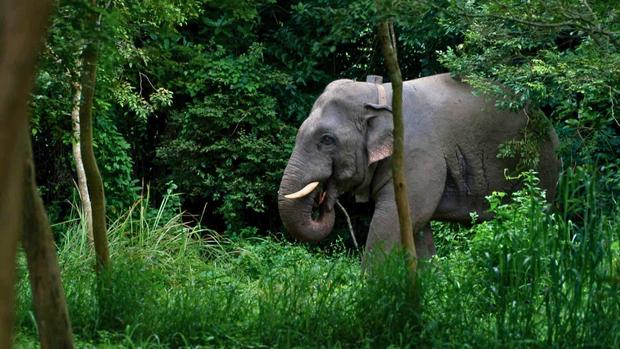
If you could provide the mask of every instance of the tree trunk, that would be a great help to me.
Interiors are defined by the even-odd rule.
[[[104,188],[100,172],[97,165],[93,147],[92,112],[96,79],[96,67],[98,55],[95,35],[92,36],[84,51],[81,79],[81,83],[83,96],[80,108],[80,143],[89,194],[90,194],[92,213],[93,234],[96,257],[96,270],[99,272],[109,264],[109,253],[107,235]],[[96,12],[90,15],[89,21],[92,28],[96,30],[97,24]],[[94,7],[97,3],[93,0],[92,3]]]
[[[404,140],[403,110],[402,103],[402,92],[403,88],[401,72],[398,63],[395,38],[393,28],[393,26],[386,21],[382,21],[379,25],[378,32],[378,36],[381,46],[388,74],[390,78],[393,91],[392,102],[393,122],[394,126],[393,133],[394,142],[392,158],[392,171],[396,205],[397,206],[400,228],[401,242],[408,254],[410,271],[412,276],[415,276],[417,265],[417,258],[415,244],[413,234],[413,226],[411,218],[408,197],[403,156]]]
[[[41,346],[42,349],[73,348],[73,342],[70,322],[53,238],[44,206],[36,187],[34,166],[29,135],[25,132],[25,168],[23,186],[22,232],[22,243],[27,256],[29,275],[36,318]]]
[[[78,83],[74,84],[75,91],[71,116],[72,117],[73,135],[72,150],[76,166],[77,180],[78,189],[82,207],[83,215],[86,226],[86,233],[89,244],[92,247],[94,243],[92,220],[92,210],[90,196],[88,189],[86,176],[81,152],[80,129],[80,122],[79,118],[80,114],[80,109],[82,86]]]
[[[11,341],[11,332],[13,325],[13,316],[15,265],[16,254],[20,221],[20,212],[22,204],[21,189],[21,180],[23,172],[23,167],[18,165],[22,161],[20,148],[16,146],[21,142],[18,135],[26,132],[26,125],[24,116],[26,112],[25,102],[27,94],[20,96],[23,103],[13,103],[14,91],[10,91],[15,85],[10,78],[24,79],[20,77],[4,75],[8,72],[3,65],[5,58],[2,51],[5,46],[3,43],[0,47],[0,240],[0,348],[9,348]],[[23,84],[27,86],[18,86],[26,91],[30,89],[29,84]],[[5,11],[5,8],[0,8],[0,11]]]
[[[23,171],[23,147],[26,142],[23,138],[27,131],[27,103],[32,86],[37,55],[47,23],[47,19],[51,9],[52,0],[0,0],[0,240],[0,348],[10,348],[12,339],[15,267],[15,258],[21,223]]]

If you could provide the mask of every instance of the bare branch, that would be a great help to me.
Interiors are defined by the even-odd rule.
[[[355,235],[351,221],[351,220],[346,210],[341,203],[337,200],[336,199],[336,203],[338,206],[342,211],[346,218],[350,234],[356,249],[360,249],[357,241]]]

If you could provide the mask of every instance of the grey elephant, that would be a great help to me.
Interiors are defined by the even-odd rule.
[[[299,128],[294,149],[283,174],[278,195],[279,213],[287,231],[301,241],[320,241],[331,232],[335,220],[334,205],[338,196],[346,191],[354,193],[358,201],[374,200],[375,207],[366,244],[367,251],[379,246],[388,251],[400,243],[400,238],[390,162],[392,150],[391,84],[378,84],[348,80],[338,80],[329,84],[314,104],[309,116]],[[476,211],[481,219],[488,219],[486,196],[495,191],[512,192],[518,184],[505,179],[505,169],[514,169],[517,159],[497,158],[498,146],[508,140],[520,138],[527,121],[527,115],[496,109],[493,101],[473,94],[469,86],[452,78],[447,73],[403,82],[403,97],[406,176],[416,245],[419,256],[431,256],[435,250],[429,225],[429,220],[438,220],[467,223],[471,221],[470,212]],[[546,137],[540,144],[540,165],[538,169],[542,187],[547,190],[548,199],[553,197],[559,170],[559,161],[555,152],[558,142],[556,133],[550,128]]]

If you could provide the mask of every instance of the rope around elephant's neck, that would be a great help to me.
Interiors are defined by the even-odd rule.
[[[358,243],[357,243],[355,235],[350,218],[347,212],[340,202],[337,200],[336,199],[336,203],[340,209],[341,209],[345,216],[348,224],[350,234],[352,238],[354,245],[356,249],[359,249]]]

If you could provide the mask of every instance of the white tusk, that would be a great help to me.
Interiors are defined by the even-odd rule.
[[[313,182],[308,184],[304,188],[297,192],[283,196],[286,198],[289,199],[295,199],[304,197],[313,191],[319,184],[318,180],[317,182]]]

